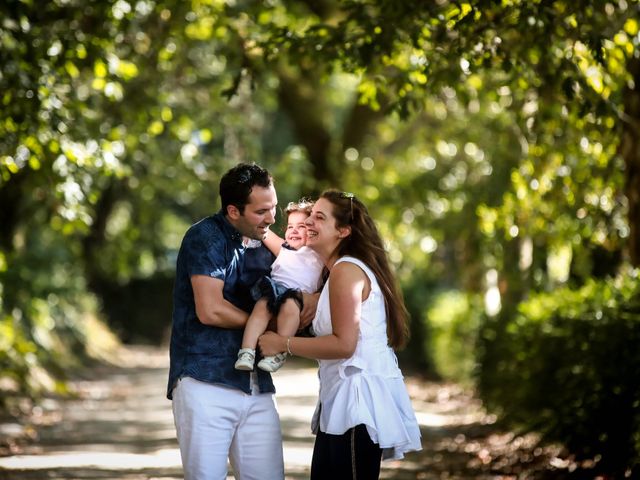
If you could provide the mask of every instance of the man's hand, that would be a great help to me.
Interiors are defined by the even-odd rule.
[[[315,293],[311,294],[302,292],[303,300],[303,308],[300,315],[300,322],[299,329],[302,329],[310,325],[315,315],[320,294],[321,293]]]

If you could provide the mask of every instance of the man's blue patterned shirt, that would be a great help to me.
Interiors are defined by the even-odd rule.
[[[191,284],[191,275],[207,275],[224,281],[223,293],[225,298],[239,308],[249,313],[255,305],[249,290],[261,276],[268,275],[275,256],[260,242],[251,242],[257,245],[243,246],[242,235],[226,220],[221,211],[191,226],[183,239],[177,260],[173,299],[173,319],[170,349],[170,366],[167,397],[172,399],[172,389],[179,378],[186,376],[205,382],[222,385],[242,390],[246,393],[251,393],[249,372],[236,370],[234,366],[241,343],[243,329],[227,329],[202,324],[196,316],[194,296]],[[276,392],[269,373],[257,369],[260,392]]]

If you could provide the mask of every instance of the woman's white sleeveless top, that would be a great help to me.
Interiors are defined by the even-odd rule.
[[[403,458],[405,452],[421,449],[420,431],[396,357],[387,340],[387,323],[384,298],[374,274],[363,262],[353,257],[344,256],[335,263],[349,262],[359,266],[367,275],[371,284],[371,291],[367,299],[362,303],[359,335],[355,352],[349,359],[319,360],[319,400],[312,421],[312,430],[317,434],[318,428],[325,433],[339,435],[358,424],[365,424],[371,439],[383,449],[383,460]],[[322,290],[312,328],[317,336],[332,334],[329,298],[329,279]]]

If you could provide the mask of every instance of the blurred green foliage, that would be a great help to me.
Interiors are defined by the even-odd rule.
[[[11,0],[0,5],[0,329],[0,390],[36,395],[43,385],[34,372],[46,372],[55,382],[77,365],[70,351],[99,357],[101,343],[113,346],[115,340],[99,324],[100,315],[123,341],[163,342],[170,321],[172,276],[177,249],[187,226],[218,209],[217,186],[221,174],[239,161],[255,161],[269,168],[276,178],[280,205],[331,186],[355,192],[369,207],[380,228],[401,281],[412,317],[412,341],[400,359],[425,373],[463,380],[482,362],[510,361],[498,342],[475,343],[478,330],[498,338],[508,334],[522,300],[560,288],[578,292],[596,279],[609,286],[621,268],[640,265],[640,109],[639,7],[637,1],[532,2],[350,0],[253,2],[249,0],[59,1]],[[546,356],[534,361],[543,369]]]
[[[437,296],[426,313],[426,320],[431,329],[431,334],[425,350],[432,352],[435,362],[436,369],[444,378],[460,382],[468,386],[472,386],[476,376],[478,358],[474,347],[478,342],[478,338],[481,322],[484,318],[484,306],[480,297],[457,291],[444,291]]]
[[[637,269],[626,272],[613,280],[588,282],[578,290],[562,288],[552,292],[533,295],[519,306],[518,313],[498,328],[489,322],[482,328],[483,347],[491,354],[480,357],[481,370],[479,386],[489,407],[499,412],[505,421],[522,428],[541,432],[547,440],[561,442],[580,459],[600,459],[596,468],[623,476],[628,469],[640,466],[640,446],[638,439],[640,428],[640,352],[637,347],[640,341],[640,273]]]

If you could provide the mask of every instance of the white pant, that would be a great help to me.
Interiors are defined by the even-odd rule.
[[[238,480],[284,480],[284,465],[280,424],[273,394],[259,394],[249,395],[239,390],[197,381],[189,377],[184,377],[178,381],[173,391],[173,412],[184,472],[186,480],[226,480],[228,457]]]

